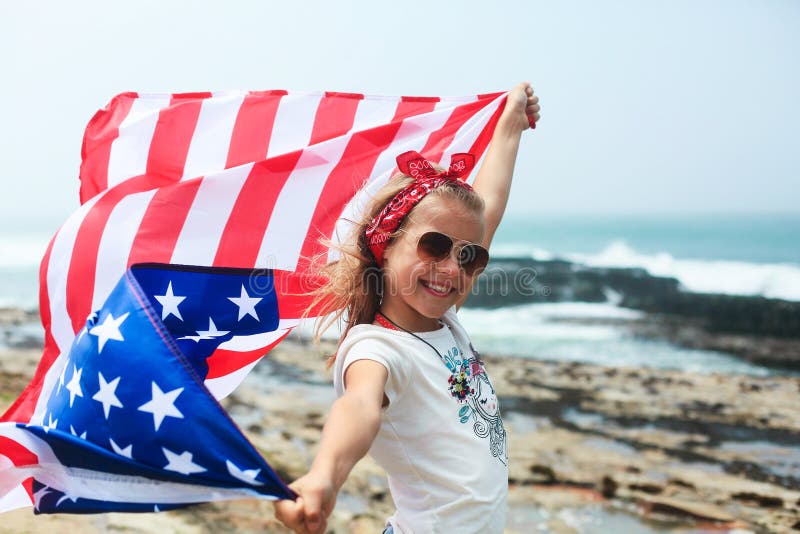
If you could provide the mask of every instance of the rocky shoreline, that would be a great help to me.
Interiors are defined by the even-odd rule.
[[[467,307],[490,308],[544,302],[608,302],[647,313],[647,319],[634,326],[633,334],[650,339],[661,339],[692,349],[715,350],[732,354],[752,363],[780,370],[800,371],[800,302],[762,297],[690,292],[683,289],[677,279],[652,275],[640,268],[612,268],[592,267],[563,260],[536,260],[529,257],[506,257],[492,260],[484,273],[478,278],[473,293],[466,303]]]
[[[500,398],[509,438],[510,458],[510,488],[507,532],[554,532],[558,533],[615,531],[637,533],[686,531],[791,532],[800,530],[800,378],[685,373],[680,371],[616,367],[486,356],[486,363]],[[289,481],[304,472],[313,456],[333,393],[323,353],[332,346],[315,347],[292,337],[275,349],[223,405],[279,474]],[[98,516],[33,516],[29,509],[6,513],[0,532],[33,532],[52,527],[60,531],[74,527],[90,533],[120,529],[136,532],[174,531],[179,532],[286,532],[273,518],[271,503],[252,500],[210,504],[162,514],[106,514]],[[376,533],[393,508],[383,471],[369,458],[360,462],[342,490],[330,524],[332,532]],[[5,409],[22,390],[38,362],[39,348],[23,346],[0,350],[0,409]],[[30,318],[26,313],[0,315],[5,325]]]

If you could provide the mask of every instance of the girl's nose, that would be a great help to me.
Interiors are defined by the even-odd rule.
[[[436,267],[438,271],[449,276],[457,276],[460,270],[460,266],[454,254],[452,252],[448,257],[437,263]]]

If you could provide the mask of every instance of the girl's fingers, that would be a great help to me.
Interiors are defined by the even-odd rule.
[[[298,497],[297,501],[283,500],[275,502],[275,514],[276,518],[288,527],[295,532],[305,532],[305,527],[304,522],[305,518],[304,513],[304,507],[302,498]]]

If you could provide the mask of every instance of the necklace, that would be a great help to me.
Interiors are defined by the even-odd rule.
[[[451,372],[455,372],[455,370],[450,368],[445,358],[439,350],[427,341],[410,330],[407,330],[387,317],[381,312],[375,313],[375,319],[377,323],[385,328],[389,328],[391,330],[399,330],[415,337],[427,345],[433,350],[442,362]],[[438,324],[442,324],[447,327],[447,329],[454,342],[455,339],[449,325],[440,320]],[[457,342],[455,346],[459,346]]]
[[[375,318],[377,323],[386,328],[403,331],[409,334],[430,347],[436,354],[451,374],[448,380],[448,388],[451,396],[461,402],[465,402],[467,394],[474,394],[474,390],[469,384],[471,370],[466,364],[463,353],[460,366],[456,368],[455,364],[451,367],[448,362],[436,347],[423,338],[399,325],[390,319],[381,312],[377,312]],[[461,351],[449,325],[440,320],[440,324],[444,324],[447,328],[459,352]]]
[[[445,357],[429,342],[416,334],[402,327],[390,319],[381,312],[376,312],[376,320],[381,326],[402,331],[407,333],[429,346],[446,365]],[[442,324],[442,321],[438,321]]]

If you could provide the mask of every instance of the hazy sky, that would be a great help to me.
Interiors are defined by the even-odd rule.
[[[541,98],[543,118],[539,128],[525,137],[509,208],[511,213],[800,212],[800,105],[800,2],[773,0],[574,2],[507,1],[497,8],[489,2],[238,2],[160,1],[126,2],[3,2],[0,6],[0,47],[3,51],[0,144],[3,191],[0,200],[2,214],[62,220],[78,206],[77,180],[82,132],[89,118],[115,94],[127,90],[165,92],[234,89],[332,90],[403,95],[458,95],[507,89],[520,80],[530,79]]]

